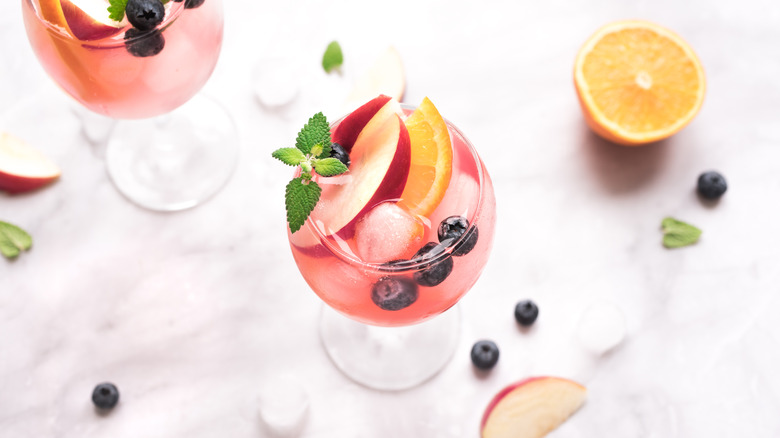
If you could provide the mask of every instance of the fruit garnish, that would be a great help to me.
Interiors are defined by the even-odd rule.
[[[322,176],[332,176],[347,172],[347,167],[336,158],[329,158],[331,142],[330,129],[326,117],[321,113],[317,113],[309,119],[297,136],[295,147],[279,148],[271,155],[289,166],[300,166],[302,174],[289,182],[286,188],[285,202],[287,213],[287,219],[292,233],[297,232],[307,219],[319,200],[322,191],[318,184],[312,180],[314,171]]]
[[[719,172],[713,171],[708,171],[703,173],[698,177],[697,184],[697,192],[703,197],[707,199],[714,200],[720,198],[727,190],[727,183],[724,177]]]
[[[481,420],[481,438],[542,438],[565,421],[581,407],[585,400],[587,392],[585,387],[568,379],[553,377],[535,377],[510,385],[498,393],[490,402]]]
[[[96,385],[92,394],[92,401],[97,408],[104,409],[111,409],[115,407],[119,399],[119,392],[116,386],[111,383],[106,382]]]
[[[488,370],[493,368],[496,364],[499,358],[499,350],[495,342],[488,340],[481,340],[474,344],[471,350],[470,356],[474,366],[481,370]]]
[[[6,133],[0,133],[0,189],[12,193],[19,193],[40,188],[56,180],[60,175],[60,168],[42,153],[23,141]]]
[[[391,96],[380,95],[363,104],[359,107],[347,115],[336,127],[333,132],[332,137],[333,142],[342,146],[346,152],[350,152],[357,138],[368,123],[376,114],[386,104],[391,100]]]
[[[411,261],[415,263],[423,263],[424,268],[415,272],[412,277],[419,285],[427,287],[433,287],[442,283],[452,272],[454,265],[451,255],[447,255],[442,258],[439,256],[446,251],[446,244],[440,244],[433,242],[428,242],[412,257]]]
[[[40,0],[39,5],[39,12],[42,18],[50,24],[63,29],[67,32],[70,32],[64,15],[62,9],[61,0]]]
[[[343,53],[341,47],[337,41],[333,41],[328,44],[322,58],[322,66],[326,73],[330,73],[334,70],[340,68],[343,63]]]
[[[539,308],[532,300],[522,300],[516,304],[514,314],[516,321],[521,325],[525,327],[531,326],[537,320],[539,313]]]
[[[388,47],[356,81],[345,103],[346,110],[350,111],[372,97],[380,94],[389,96],[401,102],[405,89],[405,75],[403,65],[398,51],[393,47]]]
[[[468,254],[475,247],[478,240],[478,231],[477,226],[469,227],[469,222],[465,217],[459,216],[450,216],[442,221],[439,225],[437,232],[439,242],[451,242],[455,247],[452,253],[453,256],[462,256]],[[460,237],[465,234],[465,237]]]
[[[593,35],[578,52],[574,70],[574,82],[586,121],[593,131],[607,140],[624,145],[639,145],[661,140],[674,134],[687,125],[699,111],[705,95],[705,75],[699,60],[690,46],[680,37],[671,31],[656,24],[644,21],[621,21],[605,25]]]
[[[404,277],[382,277],[372,288],[371,298],[374,303],[383,310],[392,311],[396,311],[401,310],[411,305],[417,300],[419,291],[417,285],[409,279]]]
[[[128,14],[128,19],[134,26],[138,28],[132,20],[138,20],[145,23],[149,19],[156,19],[155,16],[159,14],[159,7],[157,4],[163,5],[167,4],[170,0],[108,0],[110,5],[106,8],[109,13],[109,18],[115,21],[120,22],[124,20],[126,14]],[[149,30],[155,26],[150,27],[140,28],[142,30]],[[132,19],[129,15],[133,15]]]
[[[60,6],[69,30],[77,39],[84,41],[91,41],[109,37],[118,33],[122,30],[123,24],[113,21],[107,16],[106,11],[107,0],[61,0]]]
[[[453,152],[448,129],[444,120],[434,105],[428,98],[424,98],[422,102],[412,114],[406,119],[405,124],[409,132],[411,147],[411,163],[408,178],[399,202],[414,214],[427,217],[434,211],[443,198],[449,184],[452,171],[452,162]]]
[[[165,39],[163,35],[159,30],[147,31],[132,28],[127,30],[124,37],[126,49],[130,54],[136,57],[148,57],[157,55],[162,51],[165,45]]]
[[[14,259],[23,251],[29,250],[32,245],[32,238],[26,231],[15,225],[6,222],[0,221],[0,251],[7,259]]]
[[[693,225],[668,217],[663,219],[662,223],[663,239],[663,245],[667,248],[677,248],[687,246],[697,242],[702,232],[703,231]]]
[[[317,209],[316,220],[323,225],[322,232],[327,235],[339,234],[342,238],[350,238],[354,232],[354,226],[359,219],[377,205],[382,202],[399,198],[407,181],[410,161],[410,142],[408,133],[400,116],[402,112],[399,102],[389,99],[370,119],[361,130],[350,152],[351,165],[349,171],[349,177],[345,183],[334,187],[328,193],[327,204]],[[362,117],[351,118],[347,117],[341,123],[362,123]],[[347,131],[355,130],[347,127]]]

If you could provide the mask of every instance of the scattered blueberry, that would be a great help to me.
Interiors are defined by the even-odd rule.
[[[330,158],[336,158],[340,161],[346,166],[349,167],[350,165],[350,159],[349,155],[346,151],[340,144],[336,143],[332,143],[331,146]]]
[[[450,216],[441,222],[438,229],[438,237],[440,242],[450,239],[458,242],[455,247],[452,253],[453,256],[462,256],[468,254],[476,245],[478,238],[478,231],[476,226],[469,228],[469,221],[465,218],[461,216]],[[465,233],[466,237],[461,238]]]
[[[449,255],[442,259],[425,265],[426,261],[434,259],[446,251],[446,245],[429,242],[420,249],[412,258],[412,262],[422,262],[424,267],[413,275],[415,281],[422,286],[432,287],[441,283],[449,276],[453,269],[454,264],[451,256]]]
[[[539,309],[537,305],[532,301],[528,300],[524,300],[517,303],[514,313],[515,314],[515,318],[519,324],[526,327],[531,325],[535,322],[537,318],[539,313]]]
[[[416,284],[409,279],[404,277],[395,277],[387,276],[381,278],[372,288],[371,298],[374,303],[383,310],[394,311],[403,309],[414,303],[418,297],[418,288]]]
[[[128,0],[125,10],[125,13],[129,22],[136,28],[143,31],[151,30],[158,26],[163,20],[165,13],[165,9],[163,3],[159,0]]]
[[[713,200],[721,197],[727,190],[727,184],[725,178],[719,173],[715,171],[708,171],[701,174],[698,179],[697,185],[697,189],[700,195],[707,199]]]
[[[163,36],[158,30],[148,31],[142,31],[134,28],[126,31],[124,36],[126,48],[131,55],[138,57],[145,57],[154,56],[160,53],[163,49],[165,44],[165,40]]]
[[[493,368],[496,364],[499,358],[499,350],[497,346],[493,341],[487,340],[480,340],[473,345],[471,352],[471,358],[473,365],[482,370],[487,370]]]
[[[119,393],[117,387],[111,383],[105,382],[97,385],[94,389],[92,395],[92,400],[95,406],[102,409],[112,409],[118,403],[119,397]]]

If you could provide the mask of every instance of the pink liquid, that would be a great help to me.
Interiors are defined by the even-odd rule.
[[[113,118],[130,119],[151,117],[167,113],[189,100],[206,82],[215,67],[222,44],[223,26],[222,0],[206,0],[199,8],[185,9],[183,2],[169,2],[164,22],[159,27],[166,44],[159,54],[147,57],[137,57],[130,54],[125,47],[124,34],[129,27],[110,37],[93,41],[80,41],[65,31],[44,20],[37,12],[37,0],[21,0],[26,29],[33,49],[47,73],[69,94],[90,110]]]
[[[474,285],[486,264],[492,246],[495,218],[495,201],[492,183],[486,169],[468,141],[453,125],[447,122],[453,147],[453,164],[451,180],[444,197],[437,208],[426,221],[426,231],[422,242],[438,242],[437,231],[439,223],[448,216],[459,215],[466,217],[470,224],[478,228],[478,240],[474,249],[464,256],[452,257],[454,267],[450,275],[440,284],[432,287],[420,286],[417,300],[406,308],[393,311],[385,310],[376,305],[371,297],[374,284],[381,278],[390,276],[412,278],[413,271],[389,272],[378,265],[361,261],[355,248],[354,237],[344,241],[338,241],[323,236],[311,219],[295,234],[288,234],[294,259],[305,280],[318,296],[330,306],[348,317],[364,323],[382,326],[402,326],[418,323],[437,315],[452,307]],[[327,206],[328,187],[324,187],[321,204]]]

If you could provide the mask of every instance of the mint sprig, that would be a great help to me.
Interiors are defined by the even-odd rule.
[[[327,47],[322,60],[322,66],[324,70],[328,73],[335,69],[339,68],[343,63],[343,53],[341,47],[337,41],[332,41]]]
[[[0,221],[0,253],[8,259],[14,259],[23,251],[29,250],[32,245],[32,239],[29,234],[17,226],[6,222]]]
[[[666,248],[677,248],[687,246],[696,243],[702,233],[702,230],[692,225],[675,219],[670,217],[667,217],[662,220],[663,244]]]
[[[337,159],[330,157],[331,147],[330,127],[325,116],[320,112],[311,117],[298,134],[294,148],[279,148],[272,153],[272,157],[277,159],[290,166],[301,166],[301,175],[295,178],[286,186],[285,195],[285,205],[287,213],[287,220],[292,233],[297,232],[307,219],[319,200],[322,190],[316,182],[312,180],[314,172],[325,177],[341,174],[348,170],[347,166]]]

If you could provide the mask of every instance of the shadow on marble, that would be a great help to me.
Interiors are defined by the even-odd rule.
[[[638,147],[628,147],[612,143],[603,139],[591,131],[583,121],[582,125],[582,144],[588,166],[604,189],[609,193],[616,195],[630,194],[640,189],[654,179],[669,155],[669,149],[674,147],[674,139],[669,139]]]

